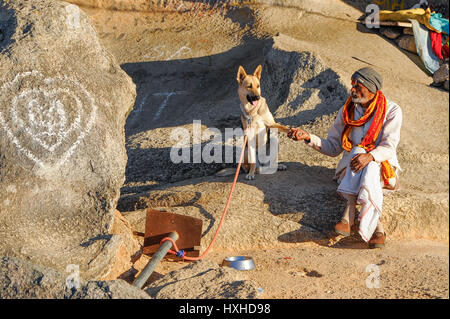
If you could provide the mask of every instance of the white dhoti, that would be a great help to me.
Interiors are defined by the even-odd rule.
[[[357,204],[363,205],[358,218],[359,222],[359,228],[358,232],[365,241],[368,242],[372,236],[376,228],[382,212],[383,194],[382,186],[380,182],[380,164],[372,160],[367,166],[357,173],[351,170],[350,163],[347,167],[345,175],[338,187],[337,191],[345,197],[345,194],[353,195],[357,197]],[[350,151],[350,158],[353,158],[357,154],[366,152],[363,148],[355,147]]]

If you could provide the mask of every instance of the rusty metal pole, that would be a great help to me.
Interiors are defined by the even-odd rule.
[[[166,255],[172,246],[172,242],[168,241],[164,241],[160,247],[155,253],[152,258],[145,267],[140,274],[133,284],[137,288],[141,289],[147,281],[153,272],[156,267]],[[179,236],[177,232],[172,232],[166,237],[169,237],[176,242],[178,240]]]

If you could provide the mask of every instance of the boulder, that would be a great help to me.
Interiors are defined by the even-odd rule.
[[[396,39],[397,45],[401,48],[410,52],[413,53],[417,54],[417,51],[415,43],[414,36],[410,35],[403,35]]]
[[[411,28],[407,27],[405,28],[403,28],[403,34],[410,35],[414,35],[414,33],[412,27]]]
[[[279,160],[288,166],[288,171],[267,175],[259,174],[254,181],[245,181],[243,173],[239,178],[225,221],[212,250],[230,250],[263,249],[282,246],[288,244],[320,239],[320,234],[326,235],[341,218],[346,203],[336,192],[337,184],[332,180],[340,157],[329,157],[313,151],[302,143],[296,143],[279,133]],[[424,126],[420,131],[421,135],[430,133],[424,127],[434,120],[432,116],[422,123],[419,118],[428,115],[422,111],[429,108],[428,102],[434,100],[433,109],[445,114],[448,110],[448,97],[439,91],[420,84],[414,84],[415,92],[422,88],[428,98],[418,99],[417,106],[412,101],[409,93],[401,96],[395,91],[395,82],[387,82],[385,94],[403,108],[405,123],[402,128],[408,133],[403,134],[398,151],[402,169],[400,190],[385,197],[382,220],[389,238],[410,239],[418,238],[448,241],[448,176],[448,153],[442,146],[431,148],[431,134],[427,140],[417,138],[414,123]],[[280,33],[265,49],[262,81],[263,95],[267,100],[277,121],[283,124],[300,127],[321,137],[326,137],[339,109],[344,103],[348,95],[350,75],[364,64],[355,65],[344,72],[342,67],[330,67],[324,56],[313,52],[319,48]],[[168,180],[153,184],[148,191],[142,187],[122,196],[119,207],[136,231],[143,232],[145,227],[145,212],[137,211],[148,207],[163,208],[169,211],[203,219],[202,250],[206,249],[217,228],[231,185],[232,177],[211,177],[193,178],[187,174],[185,180],[170,184]],[[156,130],[151,130],[142,144],[147,148],[162,148],[156,137]],[[416,107],[415,112],[405,112],[409,104]],[[442,133],[448,126],[448,121],[443,120]],[[393,81],[387,71],[382,76]],[[428,149],[426,153],[416,151],[423,148]],[[393,48],[397,55],[399,49]],[[168,160],[166,166],[172,165]]]
[[[121,244],[120,236],[111,234],[114,212],[123,182],[127,157],[125,149],[124,124],[134,103],[136,92],[132,81],[100,43],[90,20],[77,6],[63,2],[46,0],[13,0],[0,2],[0,29],[3,36],[0,46],[0,191],[0,255],[22,258],[37,264],[64,271],[68,264],[79,265],[81,276],[86,279],[100,278],[108,275]]]
[[[253,0],[249,1],[241,0],[237,1],[227,0],[200,0],[196,1],[188,0],[172,0],[168,1],[156,0],[67,0],[67,2],[73,3],[82,6],[108,9],[111,10],[141,11],[175,10],[178,12],[187,12],[185,11],[197,12],[202,8],[219,10],[222,12],[231,7],[255,5],[256,6],[263,4],[263,5],[281,9],[288,8],[302,9],[308,12],[320,13],[324,15],[335,16],[344,19],[357,19],[366,6],[365,4],[361,9],[357,6],[354,8],[348,4],[334,1],[332,6],[325,1],[321,0]]]
[[[395,39],[399,37],[402,33],[402,31],[397,28],[381,27],[380,29],[380,33],[386,37],[390,39]]]
[[[113,234],[121,236],[122,243],[112,263],[111,270],[105,277],[101,278],[103,280],[111,280],[119,278],[126,279],[132,278],[133,265],[142,255],[141,246],[136,238],[134,237],[132,228],[130,224],[122,215],[118,210],[115,209],[113,226],[111,232]]]
[[[287,247],[290,243],[321,238],[325,232],[333,226],[338,218],[331,214],[339,204],[338,199],[334,196],[327,201],[325,195],[335,190],[323,184],[323,180],[315,181],[311,178],[306,177],[303,170],[301,173],[293,172],[283,172],[272,175],[259,175],[258,180],[251,185],[241,182],[237,182],[224,222],[210,251],[232,251],[256,249],[264,249],[276,247]],[[124,208],[129,208],[130,212],[124,212],[125,217],[136,232],[145,232],[146,212],[142,209],[147,207],[201,219],[203,223],[201,243],[201,251],[204,252],[210,244],[215,234],[227,200],[231,185],[230,178],[224,178],[219,182],[211,177],[196,179],[191,179],[189,185],[185,185],[181,182],[145,193],[128,196]],[[305,200],[311,196],[323,198],[322,205],[327,207],[318,211],[308,207],[303,208],[298,212],[300,204],[305,205]],[[305,190],[305,185],[310,185],[315,191],[312,195],[312,190]],[[296,194],[296,198],[290,196],[292,189]],[[295,238],[286,236],[295,232]],[[272,187],[279,180],[278,188]],[[300,225],[297,221],[301,221],[305,224]]]
[[[157,0],[68,0],[68,2],[81,6],[100,8],[112,10],[142,11],[149,10],[157,8],[159,3],[161,6],[161,2]],[[180,0],[176,1],[181,2]]]
[[[442,63],[440,67],[433,75],[433,82],[436,84],[440,83],[444,83],[445,81],[449,80],[449,64],[447,61],[446,63]]]
[[[171,272],[165,276],[149,285],[145,291],[151,296],[157,299],[256,299],[258,291],[255,283],[249,279],[245,273],[228,267],[221,267],[214,262],[201,260],[193,263],[179,270]]]
[[[6,257],[0,257],[0,299],[150,299],[150,297],[143,291],[129,284],[122,280],[106,281],[85,281],[78,277],[77,268],[68,268],[67,272],[61,273],[50,268],[32,264],[19,259]]]
[[[325,64],[322,57],[307,48],[305,43],[282,34],[273,38],[272,43],[268,43],[264,50],[264,61],[261,86],[264,90],[263,94],[272,110],[277,121],[285,125],[302,125],[312,121],[321,116],[336,112],[345,102],[348,97],[348,90],[345,83],[339,74]],[[284,50],[285,45],[299,46],[294,50]]]
[[[214,5],[217,2],[219,10],[224,10],[225,7],[230,7],[230,4],[227,5],[225,1],[196,1],[194,2],[187,0],[172,0],[168,1],[152,0],[68,0],[67,2],[81,6],[98,8],[110,10],[135,11],[158,11],[163,10],[167,11],[186,12],[190,11],[199,13],[201,9],[211,9]]]

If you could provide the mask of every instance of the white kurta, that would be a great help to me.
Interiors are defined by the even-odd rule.
[[[383,195],[383,190],[384,184],[381,178],[380,169],[380,163],[387,159],[396,172],[396,177],[389,181],[390,189],[394,188],[398,181],[398,174],[400,170],[400,166],[397,159],[396,151],[400,138],[400,132],[402,121],[402,112],[399,106],[395,102],[387,101],[387,105],[386,116],[380,133],[376,142],[376,148],[370,152],[375,160],[358,173],[354,173],[349,166],[351,159],[358,153],[366,152],[363,148],[355,147],[349,152],[343,150],[341,138],[345,126],[343,121],[342,112],[343,108],[340,109],[333,125],[329,130],[327,139],[324,139],[310,133],[310,142],[307,144],[316,150],[326,155],[335,157],[344,152],[344,153],[336,169],[335,178],[339,184],[338,192],[344,195],[348,194],[357,196],[357,202],[363,206],[359,217],[359,232],[365,241],[369,241],[376,227],[382,211]],[[367,133],[374,118],[371,118],[367,123],[360,127],[353,127],[351,131],[350,138],[355,146],[359,144]],[[362,117],[365,111],[358,103],[355,108],[354,119],[356,120]]]

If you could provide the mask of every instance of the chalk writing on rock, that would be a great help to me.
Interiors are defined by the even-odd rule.
[[[47,78],[37,71],[19,73],[13,81],[3,84],[0,90],[0,130],[4,131],[10,140],[16,147],[18,152],[44,169],[57,168],[66,162],[74,153],[81,142],[91,130],[96,117],[97,108],[89,91],[75,79],[64,76]]]

